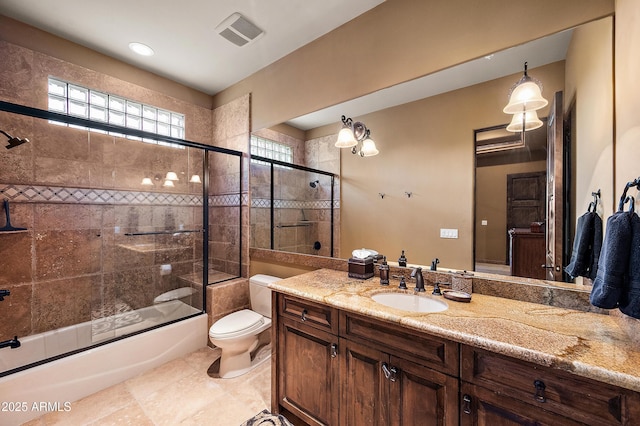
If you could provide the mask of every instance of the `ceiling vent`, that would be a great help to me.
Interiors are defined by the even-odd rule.
[[[263,31],[248,20],[239,13],[234,13],[216,27],[216,31],[223,37],[237,46],[243,46],[261,37],[265,33]]]

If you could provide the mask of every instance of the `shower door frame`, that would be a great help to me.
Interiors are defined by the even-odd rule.
[[[109,132],[113,132],[128,136],[151,139],[191,148],[204,150],[203,170],[202,209],[203,218],[202,241],[203,246],[202,305],[201,312],[136,331],[120,336],[116,336],[107,340],[28,364],[0,373],[0,377],[2,377],[101,346],[201,315],[206,314],[207,307],[206,298],[208,282],[209,262],[209,172],[209,153],[214,152],[238,157],[239,164],[238,201],[239,238],[238,251],[238,274],[226,281],[242,277],[242,208],[242,180],[243,174],[242,163],[245,153],[235,150],[200,143],[144,131],[67,115],[4,101],[0,100],[0,111],[5,112],[64,123],[64,124],[77,126]]]

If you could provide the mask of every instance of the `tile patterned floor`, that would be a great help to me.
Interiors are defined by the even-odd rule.
[[[269,360],[247,374],[233,379],[215,379],[208,376],[207,369],[219,356],[219,350],[204,348],[119,384],[72,403],[70,412],[53,412],[24,424],[30,426],[63,425],[67,426],[86,425],[133,425],[137,426],[182,425],[239,425],[246,420],[266,408],[270,408],[270,385],[271,369]]]

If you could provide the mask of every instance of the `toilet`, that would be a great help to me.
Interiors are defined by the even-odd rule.
[[[245,309],[229,314],[215,322],[209,330],[209,337],[212,344],[221,349],[221,353],[218,376],[222,378],[232,378],[244,374],[269,359],[269,355],[253,360],[250,353],[258,347],[260,340],[258,335],[271,327],[271,290],[266,286],[270,283],[275,282],[282,278],[259,274],[250,277],[249,285],[251,310]]]

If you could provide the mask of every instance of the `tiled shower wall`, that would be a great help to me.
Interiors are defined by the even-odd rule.
[[[90,320],[92,312],[112,310],[116,298],[136,308],[149,305],[157,294],[185,284],[178,278],[198,271],[194,267],[202,257],[200,233],[153,236],[124,236],[131,231],[202,228],[202,187],[188,182],[190,174],[202,172],[203,151],[156,146],[93,132],[54,125],[44,120],[0,112],[0,128],[16,136],[29,138],[31,142],[10,150],[0,149],[0,199],[10,199],[12,226],[28,228],[23,232],[0,234],[0,287],[12,291],[0,307],[0,340],[32,334]],[[0,100],[47,110],[47,79],[49,75],[88,87],[185,114],[187,140],[213,145],[222,140],[235,149],[248,144],[248,130],[243,144],[238,130],[225,131],[227,123],[233,128],[235,113],[244,114],[242,128],[248,128],[248,95],[241,105],[214,111],[0,40],[4,60],[0,64]],[[213,154],[210,160],[218,162],[211,167],[209,202],[211,207],[210,228],[213,237],[210,246],[213,263],[231,274],[238,273],[239,229],[248,227],[248,211],[243,218],[238,213],[240,203],[247,204],[246,183],[242,194],[238,194],[239,158]],[[180,179],[174,188],[162,188],[160,178],[169,170],[178,172]],[[143,176],[157,178],[152,189],[139,186]],[[160,264],[172,264],[172,274],[160,274]],[[243,264],[248,264],[248,244],[244,243]],[[202,297],[193,296],[193,302],[196,307]],[[4,225],[4,213],[0,225]]]

